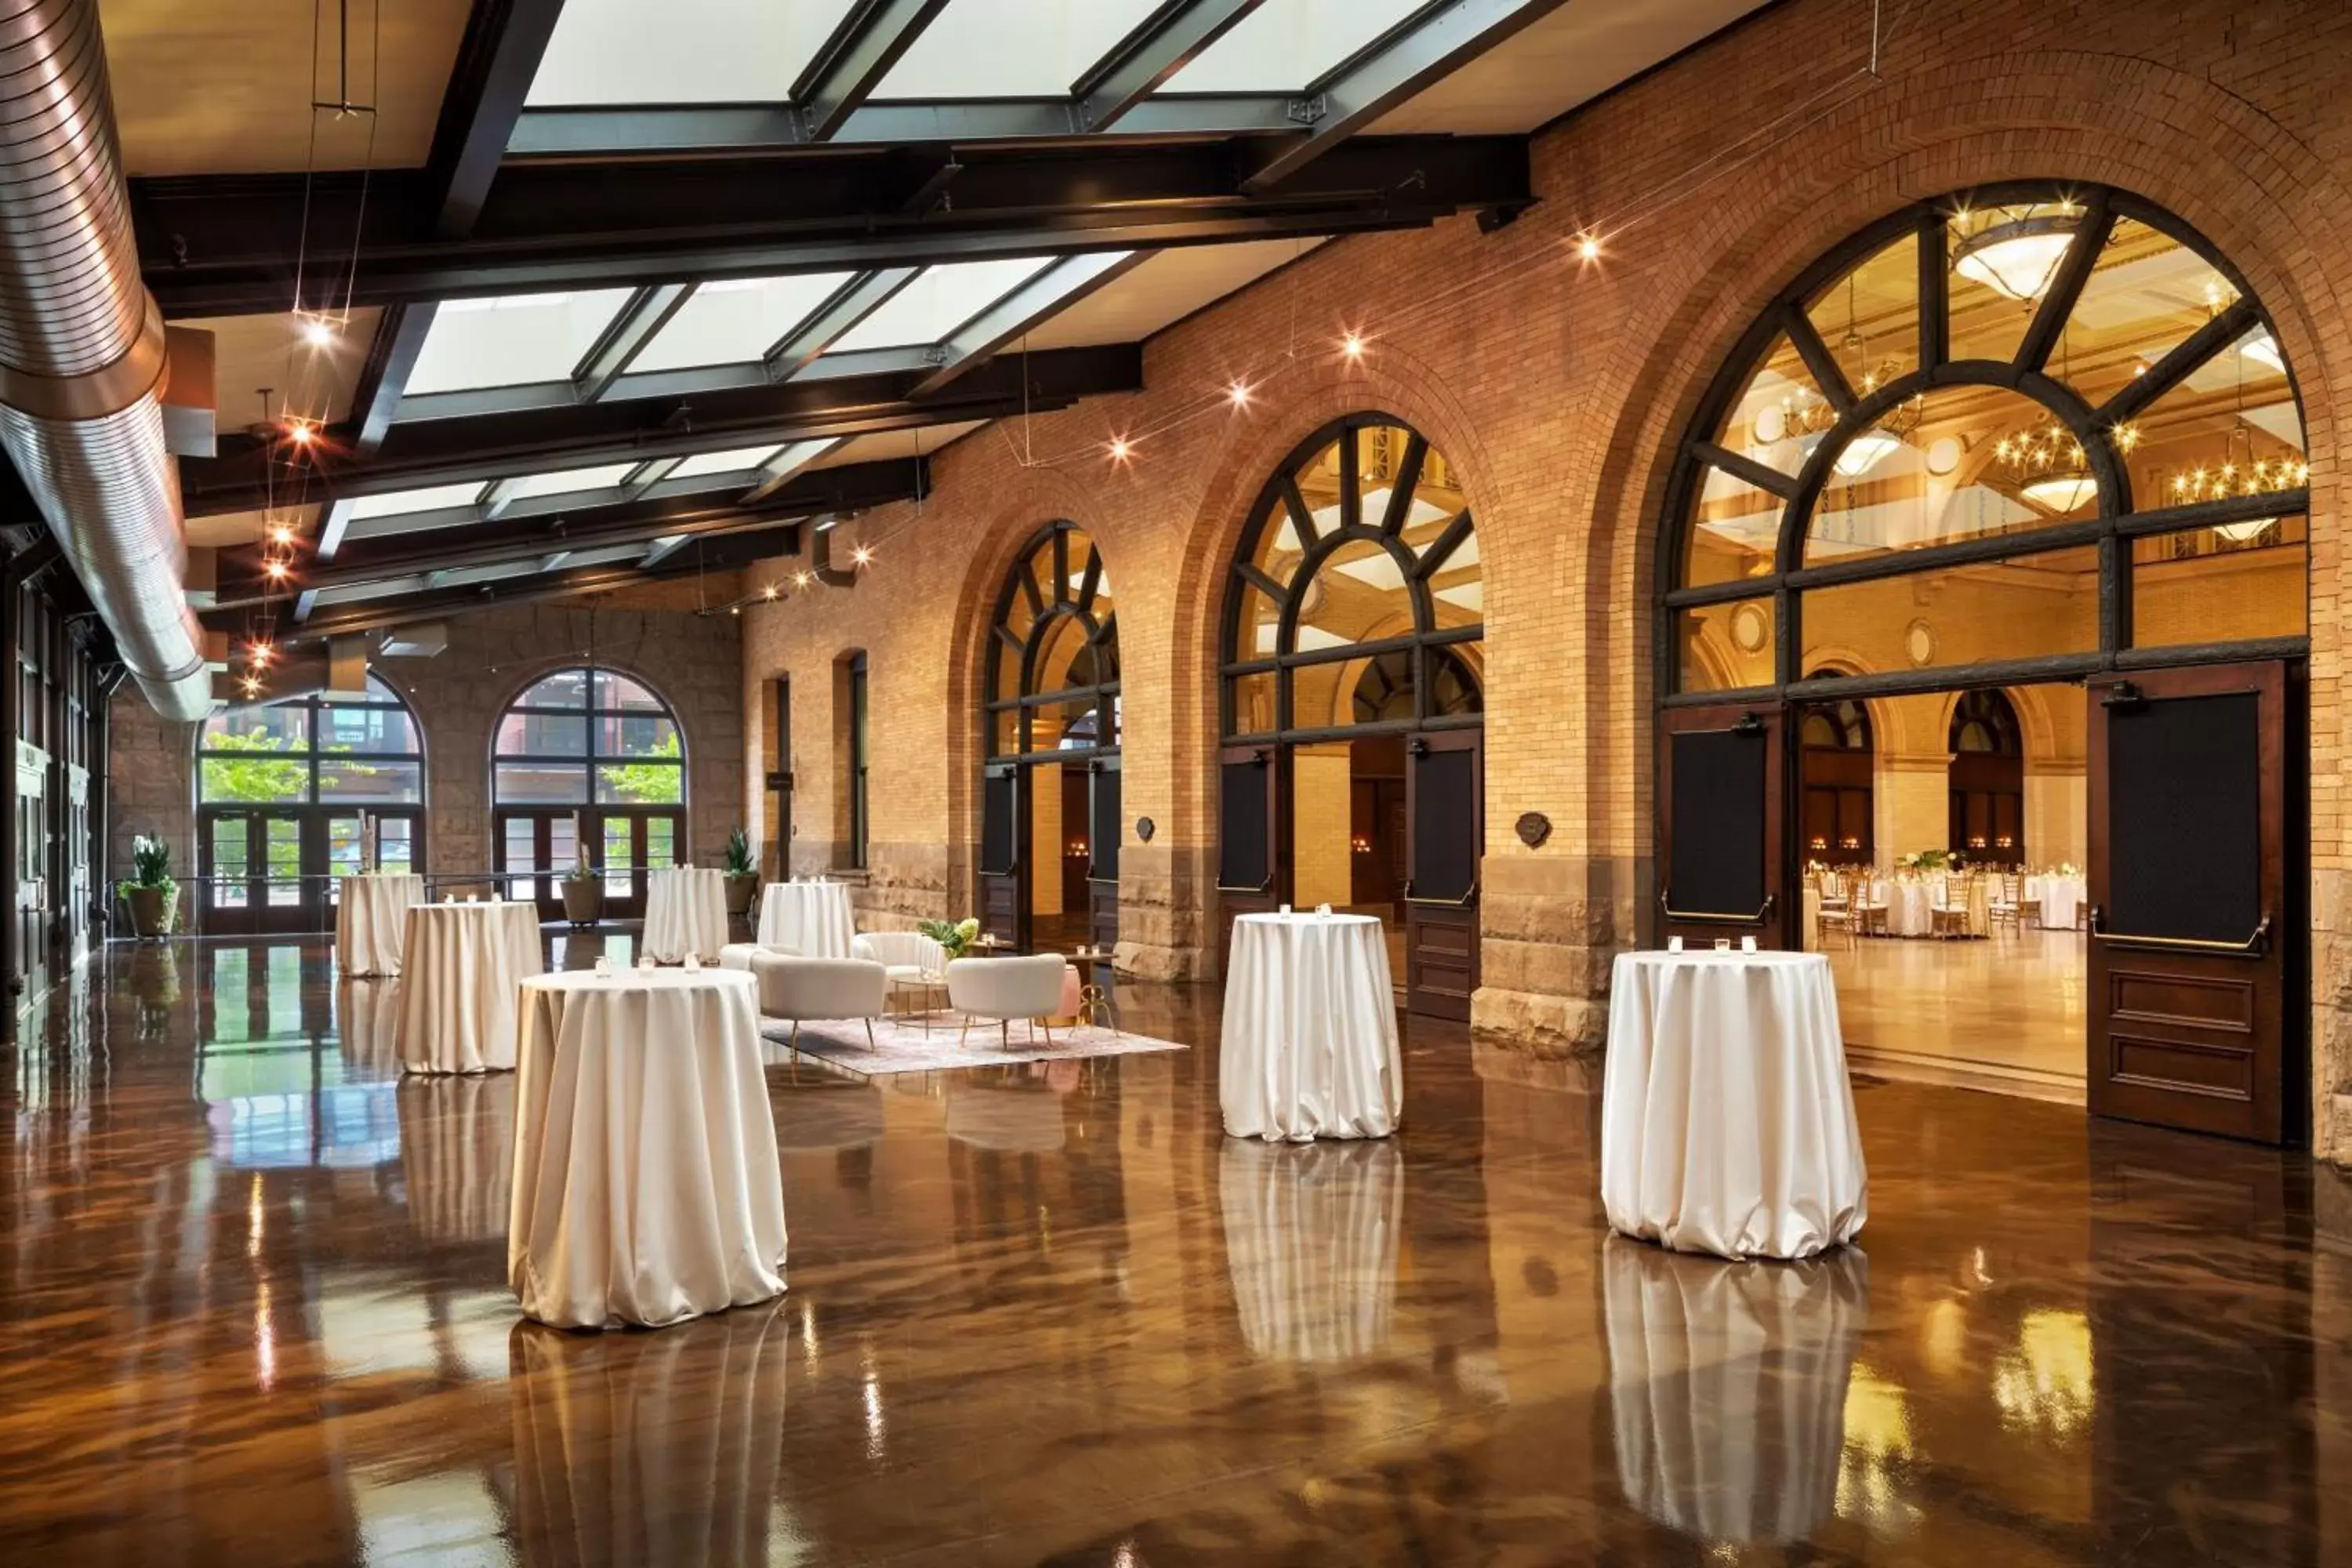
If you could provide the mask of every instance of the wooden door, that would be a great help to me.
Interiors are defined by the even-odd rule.
[[[2288,875],[2288,679],[2284,665],[2265,663],[2149,670],[2088,683],[2089,1108],[2096,1114],[2272,1143],[2286,1142],[2299,1126],[2300,1005],[2289,1000],[2291,933],[2299,927],[2298,877]]]
[[[1219,752],[1219,828],[1217,885],[1220,910],[1219,954],[1230,952],[1232,921],[1241,914],[1272,911],[1289,898],[1289,853],[1284,779],[1286,760],[1278,746],[1228,746]]]
[[[1795,947],[1800,934],[1787,910],[1787,845],[1784,712],[1780,704],[1768,702],[1665,710],[1662,716],[1658,780],[1661,822],[1659,868],[1662,938],[1678,935],[1695,945],[1753,935],[1761,948]]]
[[[1087,886],[1088,941],[1097,948],[1110,949],[1118,942],[1119,858],[1123,823],[1119,759],[1114,757],[1097,759],[1090,764],[1088,809],[1090,858]]]
[[[986,767],[983,777],[979,917],[983,931],[1015,948],[1025,947],[1029,904],[1024,870],[1027,859],[1027,814],[1023,805],[1023,780],[1018,764],[1005,763]]]
[[[1482,734],[1477,731],[1450,731],[1414,738],[1408,743],[1406,767],[1406,1006],[1412,1014],[1467,1021],[1479,974],[1478,898],[1484,838]]]

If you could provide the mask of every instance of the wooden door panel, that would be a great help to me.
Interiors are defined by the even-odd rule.
[[[1022,802],[1022,776],[1017,767],[1007,763],[983,771],[979,916],[983,931],[1002,942],[1018,947],[1025,935],[1027,900],[1025,882],[1025,815]]]
[[[1784,713],[1780,704],[1768,702],[1668,710],[1662,715],[1658,774],[1661,806],[1660,887],[1663,934],[1706,943],[1719,937],[1754,936],[1761,948],[1796,946],[1783,889],[1788,878]]]
[[[1414,738],[1409,744],[1406,762],[1406,1010],[1418,1015],[1467,1021],[1479,972],[1478,898],[1483,847],[1483,739],[1479,731],[1448,731]]]

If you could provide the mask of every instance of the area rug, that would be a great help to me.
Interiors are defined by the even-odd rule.
[[[965,1047],[957,1045],[961,1023],[935,1018],[928,1036],[919,1022],[874,1019],[871,1047],[864,1026],[856,1020],[803,1023],[799,1033],[798,1050],[833,1066],[866,1077],[1005,1066],[1186,1049],[1181,1043],[1094,1026],[1053,1029],[1051,1047],[1042,1028],[1032,1042],[1024,1025],[1016,1021],[1011,1027],[1011,1045],[1003,1044],[995,1022],[974,1022]],[[763,1018],[761,1032],[771,1047],[783,1047],[792,1037],[790,1023]]]

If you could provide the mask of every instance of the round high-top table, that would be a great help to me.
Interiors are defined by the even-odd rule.
[[[1818,953],[1707,952],[1622,953],[1615,960],[1603,1094],[1601,1184],[1605,1210],[1613,1229],[1681,1251],[1710,1252],[1727,1258],[1802,1258],[1853,1239],[1866,1221],[1866,1171],[1842,1042],[1832,974],[1826,958]]]
[[[716,962],[728,941],[724,873],[710,868],[677,867],[649,870],[642,951],[663,962],[677,963],[691,952],[706,963]]]
[[[1389,1136],[1399,1124],[1402,1103],[1402,1058],[1387,949],[1381,921],[1362,915],[1249,914],[1234,921],[1223,1021],[1219,1078],[1223,1119],[1228,1135],[1281,1141]]]
[[[2043,872],[2024,878],[2021,896],[2028,900],[2040,900],[2041,923],[2044,929],[2071,930],[2075,926],[2078,908],[2086,899],[2086,880],[2083,876]]]
[[[516,986],[544,969],[536,905],[529,900],[415,905],[407,911],[404,978],[399,1001],[399,1051],[403,1070],[411,1073],[474,1073],[511,1070],[515,1064]]]
[[[406,910],[427,899],[422,876],[402,873],[364,873],[340,879],[336,929],[336,958],[341,972],[350,976],[395,976],[401,973]]]
[[[852,956],[851,942],[856,928],[847,887],[840,882],[796,880],[770,884],[762,894],[757,936],[761,944],[785,946],[806,957],[845,958]]]
[[[532,979],[522,986],[512,1202],[509,1232],[509,1280],[528,1317],[559,1327],[659,1326],[780,1295],[786,1245],[780,1161],[761,1059],[755,979],[737,970],[667,970],[566,973]]]

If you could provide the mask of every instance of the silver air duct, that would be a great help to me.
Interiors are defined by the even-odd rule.
[[[175,462],[167,449],[161,400],[167,363],[162,314],[142,282],[114,121],[96,0],[0,0],[0,438],[137,680],[158,712],[182,721],[205,717],[211,687],[200,628],[183,592],[186,551]]]

